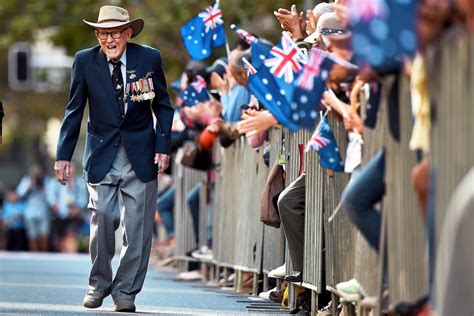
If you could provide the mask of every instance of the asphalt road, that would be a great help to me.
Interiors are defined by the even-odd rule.
[[[98,309],[87,309],[82,306],[82,300],[87,290],[88,273],[91,265],[88,255],[70,255],[43,253],[12,253],[0,252],[0,314],[49,314],[69,315],[80,314],[115,314],[113,302],[110,296],[104,300],[104,304]],[[189,283],[174,281],[174,272],[155,269],[149,269],[143,290],[136,298],[137,312],[141,314],[188,315],[216,315],[247,314],[246,304],[239,301],[248,297],[222,293],[214,291],[195,283]]]

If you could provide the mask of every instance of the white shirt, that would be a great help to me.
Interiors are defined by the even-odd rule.
[[[121,71],[124,85],[123,89],[124,93],[124,97],[125,96],[126,78],[126,48],[120,59],[121,63]],[[107,60],[111,76],[112,76],[113,70],[113,66],[111,62],[110,64],[110,60],[107,56]],[[125,102],[124,107],[125,114],[127,112],[128,104],[129,103]]]

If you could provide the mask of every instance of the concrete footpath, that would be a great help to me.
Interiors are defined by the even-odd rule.
[[[88,274],[91,264],[88,255],[73,255],[42,253],[12,253],[0,252],[0,314],[38,314],[45,315],[50,314],[63,315],[86,314],[115,314],[113,302],[110,296],[104,300],[103,306],[93,310],[82,307],[82,300],[87,290]],[[173,272],[160,269],[149,269],[143,290],[136,298],[137,314],[170,315],[225,315],[250,314],[246,307],[253,302],[246,296],[231,292],[227,293],[205,286],[201,283],[175,282]]]

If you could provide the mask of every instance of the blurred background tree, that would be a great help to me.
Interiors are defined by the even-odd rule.
[[[7,85],[8,49],[12,43],[19,41],[34,42],[37,36],[37,31],[47,29],[52,30],[50,40],[54,45],[65,48],[68,55],[73,56],[76,51],[96,45],[96,39],[82,20],[96,21],[99,7],[106,4],[122,6],[128,9],[132,18],[141,17],[145,20],[145,29],[134,41],[158,48],[162,54],[168,83],[177,79],[189,58],[180,38],[180,28],[184,23],[213,2],[212,0],[179,0],[167,1],[145,0],[115,0],[107,1],[85,0],[23,0],[0,0],[0,70],[0,97],[6,109],[4,144],[0,146],[0,182],[8,186],[13,186],[30,165],[39,164],[51,171],[52,159],[48,154],[43,140],[48,120],[55,118],[61,119],[67,102],[68,82],[64,82],[64,88],[60,91],[41,93],[32,91],[18,92],[9,90]],[[289,8],[294,1],[286,0],[221,0],[221,7],[231,50],[238,38],[229,28],[230,24],[235,23],[247,30],[260,36],[276,42],[280,36],[281,30],[272,12],[280,7]],[[314,6],[318,1],[305,1],[298,3],[300,10]],[[210,63],[217,57],[225,55],[225,48],[215,50],[214,55],[206,62]],[[79,162],[82,155],[81,142],[76,150],[75,159]]]

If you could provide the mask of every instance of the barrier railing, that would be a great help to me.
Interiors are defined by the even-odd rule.
[[[187,203],[187,195],[196,185],[205,183],[206,177],[206,173],[185,167],[181,165],[177,164],[174,169],[174,182],[176,187],[175,200],[175,231],[176,241],[175,258],[178,262],[180,270],[186,270],[187,268],[188,261],[193,259],[186,255],[186,254],[197,247],[197,241],[195,237],[191,212]],[[200,217],[202,218],[207,215],[207,207],[202,207],[203,203],[202,199],[200,199]],[[199,241],[200,245],[203,241]],[[205,191],[201,189],[200,192]],[[202,228],[201,230],[200,234],[202,234]]]
[[[428,294],[428,265],[426,261],[426,243],[425,226],[420,216],[417,198],[413,189],[411,171],[418,161],[415,152],[409,150],[408,144],[411,136],[413,122],[410,103],[409,79],[404,75],[384,77],[380,107],[376,129],[364,131],[362,167],[383,147],[386,151],[385,171],[386,193],[380,206],[383,216],[381,250],[379,255],[371,248],[341,210],[330,222],[330,217],[339,205],[341,194],[349,180],[349,175],[342,173],[330,174],[319,166],[318,155],[313,152],[304,154],[304,169],[306,173],[306,198],[304,272],[303,286],[313,291],[313,305],[318,295],[326,288],[333,292],[336,302],[340,294],[335,289],[337,283],[355,278],[360,282],[367,294],[379,298],[370,306],[380,305],[382,293],[382,278],[386,275],[391,307],[401,302],[413,302]],[[269,170],[262,160],[262,149],[257,151],[249,147],[243,138],[228,148],[218,148],[217,162],[220,167],[216,177],[213,223],[213,248],[216,265],[263,275],[286,261],[289,273],[292,272],[291,261],[284,249],[282,230],[264,226],[259,220],[260,197]],[[459,182],[474,164],[474,148],[471,143],[474,136],[474,125],[471,121],[474,116],[474,89],[472,89],[474,68],[474,36],[453,29],[429,55],[428,66],[431,98],[435,112],[432,128],[432,165],[436,170],[436,212],[438,229],[443,224],[449,198]],[[309,132],[290,133],[286,130],[275,129],[271,131],[270,150],[270,166],[281,151],[283,138],[287,160],[286,167],[287,185],[297,178],[300,170],[300,145],[304,145],[310,137]],[[177,182],[177,212],[177,234],[181,255],[194,244],[189,238],[191,228],[188,215],[179,208],[186,209],[184,191],[190,189],[193,184],[178,177]],[[346,133],[341,122],[329,118],[343,158],[347,147]]]

